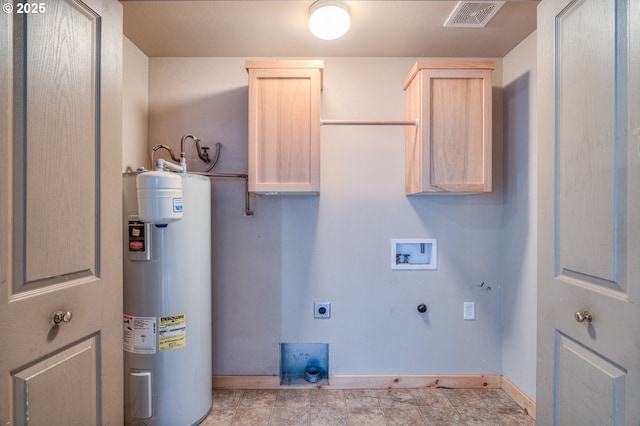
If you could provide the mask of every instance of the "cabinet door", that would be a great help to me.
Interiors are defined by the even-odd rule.
[[[491,69],[425,69],[420,71],[407,88],[407,118],[420,118],[420,125],[418,129],[409,128],[407,132],[406,151],[406,193],[456,192],[461,193],[491,192]]]
[[[320,84],[320,69],[249,69],[249,191],[260,193],[318,193],[319,189]]]

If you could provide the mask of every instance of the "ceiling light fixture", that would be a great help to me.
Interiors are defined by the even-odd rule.
[[[349,10],[345,2],[341,0],[316,0],[311,6],[309,10],[310,15],[309,20],[309,30],[317,37],[326,40],[334,40],[344,35],[348,30],[350,26],[350,19]]]

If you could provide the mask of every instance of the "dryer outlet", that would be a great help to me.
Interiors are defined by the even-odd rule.
[[[331,303],[329,302],[315,302],[314,305],[314,318],[330,318],[331,316]]]

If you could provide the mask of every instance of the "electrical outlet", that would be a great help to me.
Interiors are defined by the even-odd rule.
[[[331,303],[329,302],[315,302],[314,305],[314,318],[330,318],[331,314]]]
[[[475,320],[475,302],[464,302],[464,312],[463,316],[464,320]]]

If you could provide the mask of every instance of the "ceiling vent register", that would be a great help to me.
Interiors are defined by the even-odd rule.
[[[483,28],[498,11],[506,1],[478,1],[468,0],[466,1],[460,1],[456,6],[444,25],[445,27]]]

